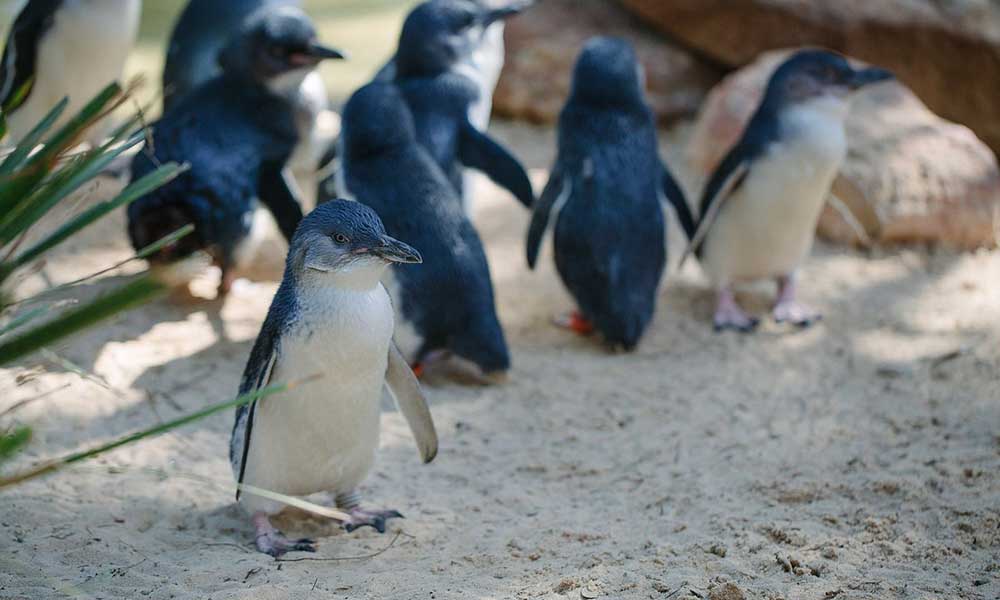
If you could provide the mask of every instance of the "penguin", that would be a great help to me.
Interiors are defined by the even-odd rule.
[[[391,301],[380,279],[390,264],[421,263],[420,252],[387,234],[376,212],[354,201],[336,200],[321,205],[303,219],[292,238],[283,277],[252,350],[240,384],[241,396],[275,383],[297,383],[296,387],[237,409],[230,445],[230,461],[238,484],[237,503],[253,517],[257,550],[277,557],[288,551],[315,551],[315,542],[309,539],[289,540],[268,520],[285,506],[252,492],[254,488],[297,496],[330,492],[344,514],[341,525],[349,531],[368,525],[384,534],[386,519],[403,517],[398,511],[362,509],[357,489],[373,467],[379,439],[380,405],[383,389],[387,389],[412,430],[422,460],[427,464],[437,455],[438,443],[433,420],[416,378],[393,343],[394,316]]]
[[[803,49],[792,54],[771,76],[760,104],[741,137],[709,178],[701,199],[699,224],[684,257],[694,252],[717,291],[717,303],[713,319],[715,330],[753,331],[760,320],[745,313],[735,301],[733,284],[769,278],[778,283],[777,300],[772,313],[776,321],[807,327],[821,318],[820,313],[796,301],[796,273],[811,249],[820,212],[834,178],[847,154],[845,121],[853,93],[866,86],[894,78],[890,72],[877,67],[855,68],[840,54],[823,49]]]
[[[238,33],[243,23],[255,13],[282,6],[302,7],[301,0],[190,0],[178,19],[171,35],[162,78],[164,111],[168,111],[190,93],[222,71],[217,59],[218,53],[232,36]],[[303,78],[294,102],[296,124],[299,130],[300,142],[288,162],[298,185],[297,194],[310,209],[316,203],[317,173],[323,159],[323,155],[339,134],[339,116],[330,109],[330,101],[325,83],[318,72],[312,71]]]
[[[18,14],[9,33],[0,63],[0,103],[6,118],[8,134],[5,144],[16,144],[26,135],[65,97],[70,103],[54,127],[62,126],[108,85],[120,79],[128,55],[136,40],[141,10],[141,0],[29,0]],[[102,141],[107,129],[106,125],[91,128],[87,141],[95,145]]]
[[[661,193],[675,207],[683,230],[692,235],[695,225],[683,193],[659,156],[654,117],[644,97],[642,70],[632,46],[622,38],[594,37],[585,44],[575,65],[570,95],[559,120],[557,157],[546,186],[534,208],[528,232],[527,259],[533,269],[550,219],[554,220],[555,261],[561,279],[580,309],[563,323],[581,334],[597,330],[608,344],[630,351],[636,347],[654,312],[658,287],[666,264],[665,219],[660,200]]]
[[[395,58],[395,82],[406,100],[414,120],[418,139],[453,183],[460,199],[464,197],[463,166],[478,170],[506,189],[526,207],[530,208],[535,200],[530,181],[522,165],[502,146],[479,129],[470,118],[484,95],[474,77],[467,74],[486,33],[491,25],[521,12],[529,3],[517,2],[493,9],[467,0],[430,0],[415,7],[404,21]],[[471,207],[465,202],[467,212]]]
[[[481,132],[485,132],[488,127],[492,111],[492,101],[495,89],[505,63],[505,45],[504,40],[505,22],[501,17],[488,25],[474,45],[473,51],[465,57],[465,62],[455,65],[455,70],[464,74],[475,82],[478,90],[477,98],[470,108],[469,117],[471,123]],[[500,2],[492,2],[488,0],[472,0],[480,7],[487,10],[491,7],[502,8],[518,13],[533,5],[535,0],[523,0],[502,6]],[[378,72],[376,79],[380,81],[393,81],[396,75],[395,55]],[[448,2],[452,0],[437,0],[441,2]]]
[[[484,383],[502,382],[510,366],[509,352],[497,315],[489,268],[481,240],[461,208],[456,191],[438,165],[417,141],[413,119],[399,90],[390,83],[374,82],[359,89],[349,100],[343,111],[343,172],[352,197],[378,211],[390,235],[409,240],[420,248],[426,262],[395,269],[389,288],[394,297],[400,323],[408,326],[417,338],[417,347],[411,358],[419,372],[429,364],[451,355],[475,366]]]
[[[128,209],[128,230],[134,248],[142,248],[186,224],[194,223],[195,232],[163,250],[150,260],[171,260],[204,248],[223,272],[220,294],[227,294],[233,280],[233,269],[249,254],[257,197],[270,209],[286,239],[290,239],[303,214],[293,185],[283,168],[299,140],[293,105],[300,83],[322,60],[343,58],[340,51],[320,44],[310,21],[298,8],[283,6],[256,13],[220,53],[221,74],[201,85],[154,124],[150,146],[132,160],[132,175],[135,180],[165,161],[189,162],[191,169],[164,186],[133,202]]]

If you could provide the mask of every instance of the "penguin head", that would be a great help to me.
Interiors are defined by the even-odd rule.
[[[574,70],[571,94],[572,98],[593,104],[612,104],[619,105],[643,103],[644,74],[633,47],[627,40],[617,37],[598,36],[592,38],[586,42],[577,60]]]
[[[824,49],[805,49],[792,54],[775,72],[769,81],[764,101],[774,106],[802,103],[821,98],[845,100],[854,92],[867,85],[892,79],[892,73],[884,69],[876,67],[854,68],[843,55]]]
[[[346,58],[341,51],[319,43],[313,23],[299,8],[287,5],[267,6],[251,15],[244,23],[240,30],[221,51],[218,58],[219,63],[225,73],[257,82],[282,92],[286,88],[297,88],[302,79],[323,60]]]
[[[404,99],[394,84],[381,82],[376,82],[365,85],[355,92],[344,107],[342,118],[342,136],[345,153],[352,158],[371,155],[399,146],[415,143],[416,134],[412,115]]]
[[[394,263],[422,263],[421,254],[410,246],[386,234],[382,221],[374,211],[366,205],[353,201],[338,199],[321,204],[301,221],[290,243],[287,269],[301,278],[306,274],[364,287],[374,287],[387,266]]]
[[[470,0],[428,0],[411,11],[405,21],[400,35],[396,57],[397,76],[433,76],[450,70],[453,66],[471,55],[478,47],[487,28],[494,23],[519,13],[534,2],[525,0],[517,0],[502,6],[491,7],[482,2],[474,2]]]

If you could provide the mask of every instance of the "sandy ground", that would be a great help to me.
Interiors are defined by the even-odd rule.
[[[337,598],[429,599],[590,598],[734,599],[739,597],[777,599],[1000,598],[1000,369],[1000,252],[967,255],[909,250],[868,255],[819,246],[804,270],[804,298],[823,309],[827,320],[805,332],[769,324],[752,336],[711,333],[712,298],[695,264],[667,279],[654,323],[635,355],[609,355],[595,342],[554,329],[548,319],[571,306],[546,256],[538,273],[529,273],[520,256],[527,215],[514,201],[485,185],[477,220],[487,244],[515,367],[508,385],[483,389],[440,380],[428,389],[441,438],[441,453],[433,465],[421,466],[402,417],[387,409],[381,453],[363,492],[372,505],[397,508],[408,516],[383,536],[368,530],[350,535],[304,512],[282,519],[286,532],[320,537],[320,553],[278,562],[251,550],[252,526],[234,505],[227,453],[230,413],[0,494],[0,598],[300,599]],[[135,311],[19,367],[0,371],[0,409],[33,397],[14,417],[37,428],[36,439],[12,469],[232,397],[247,355],[276,285],[269,282],[246,283],[224,302],[181,306],[162,301]],[[49,282],[65,281],[127,255],[120,217],[104,224],[42,271]],[[551,133],[507,126],[499,130],[533,168],[545,168],[552,153]],[[772,291],[765,287],[742,297],[756,311],[766,311]],[[119,278],[111,276],[86,288],[87,295],[107,288]],[[58,364],[67,360],[93,375],[87,379]],[[37,275],[24,288],[42,285]]]

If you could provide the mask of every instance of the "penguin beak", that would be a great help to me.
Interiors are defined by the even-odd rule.
[[[871,84],[894,79],[894,75],[888,70],[877,67],[869,67],[867,68],[855,70],[853,76],[848,83],[848,87],[852,90],[856,90]]]
[[[505,6],[485,11],[480,15],[481,25],[485,28],[498,21],[512,17],[520,13],[534,4],[534,0],[518,0]]]
[[[290,54],[289,59],[291,63],[297,66],[313,66],[324,60],[331,59],[336,59],[341,60],[349,57],[346,53],[334,48],[323,45],[317,41],[312,41],[304,50]]]
[[[389,262],[409,264],[421,264],[423,260],[419,252],[409,245],[389,236],[386,235],[381,237],[378,244],[370,249],[371,253]]]

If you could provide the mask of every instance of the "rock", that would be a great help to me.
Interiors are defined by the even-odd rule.
[[[708,595],[708,600],[745,600],[745,596],[738,586],[730,582],[727,582],[710,588]]]
[[[935,116],[905,85],[894,82],[877,85],[858,95],[847,123],[849,155],[833,187],[833,193],[849,208],[855,224],[849,224],[840,213],[828,206],[820,219],[819,233],[827,239],[847,243],[939,243],[963,249],[996,246],[995,215],[1000,214],[1000,173],[994,153],[970,130]],[[693,168],[705,178],[737,139],[756,107],[769,76],[790,50],[767,52],[751,65],[727,77],[709,95],[694,126],[687,149],[687,157]],[[868,240],[858,235],[861,228]]]
[[[573,66],[583,42],[595,35],[619,35],[632,41],[646,70],[648,99],[661,125],[694,115],[707,92],[724,73],[721,69],[708,65],[666,41],[611,0],[545,0],[509,22],[506,29],[506,63],[494,97],[495,115],[543,124],[555,123],[569,91]]]
[[[893,70],[933,111],[947,119],[968,125],[996,151],[1000,152],[1000,103],[996,100],[1000,82],[1000,3],[983,0],[669,0],[621,0],[623,5],[678,42],[732,67],[744,66],[766,50],[810,44],[828,47]]]

